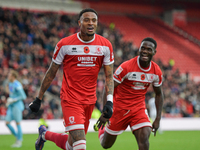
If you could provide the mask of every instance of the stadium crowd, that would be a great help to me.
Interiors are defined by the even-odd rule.
[[[5,104],[8,93],[4,90],[7,83],[7,77],[9,69],[12,68],[19,72],[19,80],[22,83],[28,98],[24,101],[25,105],[25,110],[23,113],[23,119],[37,119],[41,118],[50,119],[55,119],[62,118],[62,114],[60,106],[60,101],[59,94],[61,86],[62,73],[62,69],[59,70],[52,84],[46,93],[40,110],[37,114],[31,113],[28,105],[35,97],[39,86],[50,63],[56,43],[62,38],[71,35],[79,30],[77,22],[78,16],[71,14],[65,14],[49,12],[29,12],[28,10],[0,9],[0,119],[4,119],[6,112],[6,108]],[[159,65],[162,70],[164,79],[163,84],[164,98],[163,117],[200,117],[200,83],[195,82],[189,78],[189,73],[182,75],[177,68],[176,70],[170,65],[164,65],[161,60],[153,60]],[[107,38],[112,43],[115,57],[114,70],[123,62],[137,55],[138,49],[132,42],[123,41],[123,35],[112,25],[108,27],[100,22],[96,32]],[[97,106],[101,111],[102,107],[102,100],[101,98],[104,85],[104,78],[103,67],[99,74],[97,84]],[[153,95],[153,91],[151,87],[146,94],[147,109],[148,107],[148,101]]]

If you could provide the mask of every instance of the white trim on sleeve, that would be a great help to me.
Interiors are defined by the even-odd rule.
[[[122,83],[114,77],[113,76],[113,80],[117,82],[118,83]]]

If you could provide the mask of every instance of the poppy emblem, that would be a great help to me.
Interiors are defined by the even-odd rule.
[[[141,76],[141,80],[145,80],[145,75],[143,73]]]
[[[89,47],[85,46],[87,47],[84,47],[84,53],[89,53],[90,52]]]

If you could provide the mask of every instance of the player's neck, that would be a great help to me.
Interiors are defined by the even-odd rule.
[[[149,68],[150,62],[146,62],[142,61],[139,60],[140,66],[144,69],[145,69]]]
[[[83,41],[90,41],[94,38],[94,34],[93,36],[89,36],[81,32],[80,31],[79,36]]]

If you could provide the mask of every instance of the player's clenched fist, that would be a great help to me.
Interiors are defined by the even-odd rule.
[[[29,104],[29,108],[30,108],[32,112],[38,112],[40,108],[41,104],[41,100],[40,99],[36,97],[34,101]]]
[[[107,101],[103,108],[104,117],[108,119],[111,118],[111,117],[113,113],[113,103],[111,101]]]

